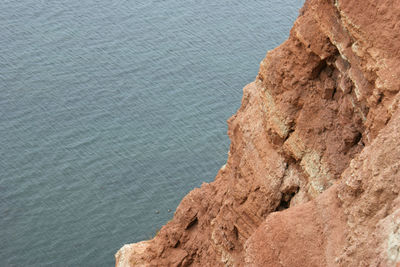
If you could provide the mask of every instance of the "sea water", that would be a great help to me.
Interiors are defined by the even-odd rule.
[[[113,266],[115,252],[124,244],[151,238],[161,226],[171,219],[180,200],[193,188],[213,180],[219,168],[225,163],[229,146],[226,121],[240,106],[243,86],[255,79],[259,65],[265,54],[285,40],[304,0],[223,0],[219,1],[191,0],[77,0],[59,1],[37,0],[1,0],[0,8],[0,266]]]

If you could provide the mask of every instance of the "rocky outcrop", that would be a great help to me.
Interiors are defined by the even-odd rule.
[[[250,266],[396,266],[400,261],[400,199],[399,195],[400,187],[400,109],[393,117],[388,124],[371,143],[354,159],[350,162],[350,166],[344,171],[339,182],[311,201],[284,211],[270,214],[251,237],[245,242],[245,263]]]
[[[117,266],[310,266],[392,266],[400,261],[400,200],[398,196],[400,188],[400,110],[400,6],[395,1],[381,0],[308,0],[301,10],[287,41],[277,48],[269,52],[260,65],[259,73],[255,81],[244,88],[242,104],[237,113],[228,121],[231,144],[227,163],[219,171],[214,181],[190,192],[181,202],[172,220],[160,230],[154,239],[124,246],[116,255]]]

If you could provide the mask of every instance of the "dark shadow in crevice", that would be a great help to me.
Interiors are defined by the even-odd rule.
[[[280,202],[277,208],[276,207],[276,211],[281,211],[289,208],[290,207],[290,203],[292,199],[296,194],[298,192],[299,188],[297,187],[294,191],[286,192],[287,193],[282,193],[282,197]]]
[[[236,226],[234,226],[233,231],[234,235],[236,240],[238,240],[239,236],[239,234],[238,230]]]
[[[187,230],[195,226],[195,224],[196,226],[198,222],[198,218],[196,217],[186,226],[186,230]]]

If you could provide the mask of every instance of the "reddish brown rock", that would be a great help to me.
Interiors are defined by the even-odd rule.
[[[261,64],[257,80],[244,88],[242,106],[228,122],[231,145],[227,163],[220,170],[214,182],[192,191],[182,200],[173,218],[152,240],[124,246],[116,255],[117,266],[375,266],[392,266],[400,261],[400,201],[398,194],[400,187],[400,115],[399,111],[400,69],[400,5],[394,1],[326,0],[308,0],[303,7],[287,41],[277,48],[269,52]]]
[[[246,265],[253,266],[395,266],[400,260],[400,109],[379,134],[362,152],[351,161],[350,165],[344,172],[339,182],[311,201],[283,211],[270,214],[246,242],[244,254]]]

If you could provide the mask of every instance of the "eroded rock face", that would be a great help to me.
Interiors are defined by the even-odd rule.
[[[357,156],[350,162],[350,166],[344,171],[339,182],[311,201],[283,211],[270,214],[251,237],[245,242],[245,264],[251,266],[396,266],[400,261],[400,199],[399,195],[400,187],[400,109],[392,118],[388,124],[371,143]]]
[[[152,240],[125,246],[116,255],[117,266],[350,266],[391,266],[400,261],[400,201],[398,194],[400,187],[400,115],[399,111],[400,69],[400,5],[394,1],[308,0],[303,7],[287,41],[267,54],[261,65],[256,81],[245,87],[241,107],[228,122],[231,145],[227,163],[221,168],[214,181],[190,192],[181,202],[173,218]]]

